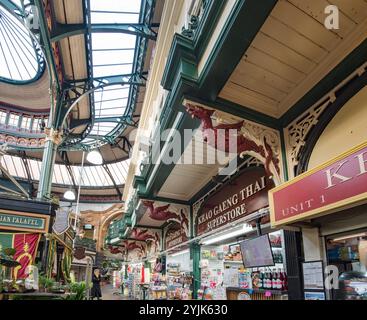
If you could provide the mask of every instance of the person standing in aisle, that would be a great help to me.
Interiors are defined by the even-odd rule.
[[[92,285],[91,294],[91,299],[94,300],[94,298],[98,298],[96,299],[99,300],[103,297],[102,296],[100,284],[101,279],[100,272],[100,271],[97,267],[93,272],[92,279],[93,287]]]

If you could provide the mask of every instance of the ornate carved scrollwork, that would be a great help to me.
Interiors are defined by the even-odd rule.
[[[285,132],[287,152],[287,158],[289,170],[290,178],[294,177],[294,169],[298,164],[299,156],[302,148],[306,143],[306,139],[309,133],[312,129],[317,123],[320,116],[331,102],[330,98],[325,101],[321,103],[314,106],[308,110],[298,118],[286,128]]]

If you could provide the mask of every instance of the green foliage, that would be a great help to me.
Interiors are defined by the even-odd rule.
[[[16,249],[12,248],[7,248],[3,249],[4,254],[10,256],[14,256],[16,252]]]
[[[39,275],[39,286],[40,288],[44,288],[48,290],[51,290],[54,286],[56,281],[43,275]]]
[[[86,298],[86,293],[87,287],[85,282],[84,281],[82,282],[75,282],[70,284],[70,291],[71,293],[65,298],[63,299],[68,300],[85,300]]]

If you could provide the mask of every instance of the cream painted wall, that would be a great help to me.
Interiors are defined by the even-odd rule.
[[[198,70],[199,76],[203,70],[208,59],[213,50],[214,46],[216,43],[230,14],[236,2],[236,0],[228,0],[226,5],[214,31],[212,36],[204,53],[199,63],[198,68]]]
[[[367,141],[367,87],[365,87],[347,102],[328,125],[317,142],[311,156],[308,169],[311,169],[339,155],[357,145]]]
[[[321,260],[322,255],[321,250],[321,239],[319,236],[319,230],[316,228],[302,228],[303,245],[305,261],[312,261]]]

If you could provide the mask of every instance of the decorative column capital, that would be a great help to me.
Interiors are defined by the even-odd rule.
[[[45,128],[46,140],[47,141],[52,141],[54,144],[59,145],[61,144],[62,140],[62,132],[53,128]]]

